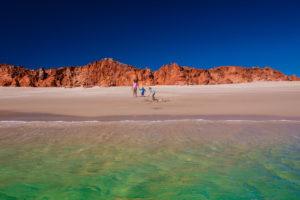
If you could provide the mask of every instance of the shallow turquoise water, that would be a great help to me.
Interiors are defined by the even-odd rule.
[[[300,122],[245,122],[175,121],[170,122],[72,123],[57,123],[53,122],[43,123],[0,123],[0,199],[133,199],[290,199],[300,199]]]

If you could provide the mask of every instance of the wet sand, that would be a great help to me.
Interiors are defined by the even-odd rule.
[[[156,86],[159,102],[151,102],[148,97],[144,97],[132,98],[130,87],[91,88],[0,88],[0,120],[3,121],[23,120],[28,121],[49,121],[65,121],[98,120],[103,121],[112,120],[133,120],[144,119],[149,120],[195,118],[214,119],[294,119],[299,119],[300,115],[300,82],[259,82],[255,83],[220,85],[196,86]]]

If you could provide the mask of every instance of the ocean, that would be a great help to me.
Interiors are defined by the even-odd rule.
[[[50,122],[42,121],[27,122],[23,121],[0,121],[0,200],[24,199],[57,200],[69,199],[73,200],[100,199],[157,199],[161,200],[222,199],[249,199],[296,200],[300,198],[300,121],[276,120],[221,120],[181,119],[183,120],[131,121],[112,121],[108,122],[94,121],[74,122],[54,121]]]

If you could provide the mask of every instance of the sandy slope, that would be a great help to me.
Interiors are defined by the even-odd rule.
[[[130,87],[121,87],[101,88],[97,87],[91,88],[6,88],[0,88],[0,120],[31,119],[37,120],[43,116],[47,116],[57,120],[62,119],[62,116],[93,117],[119,116],[166,115],[178,116],[189,115],[202,115],[211,116],[218,115],[237,116],[241,115],[246,116],[269,116],[300,117],[300,82],[259,82],[257,83],[222,85],[194,86],[159,86],[155,87],[158,92],[157,97],[162,101],[154,103],[149,101],[147,97],[132,98]]]

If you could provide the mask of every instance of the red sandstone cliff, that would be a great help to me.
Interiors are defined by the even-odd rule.
[[[239,83],[258,81],[300,81],[300,78],[293,76],[287,76],[280,72],[270,68],[247,68],[235,66],[224,66],[206,70],[180,66],[175,63],[162,66],[159,70],[153,72],[149,69],[139,69],[129,65],[118,62],[112,59],[102,59],[102,60],[91,63],[84,66],[74,67],[66,67],[47,69],[30,70],[22,67],[3,64],[0,64],[0,86],[40,87],[75,87],[82,86],[86,87],[99,86],[124,86],[131,85],[134,79],[138,79],[141,84],[148,85],[171,85],[210,84]]]

